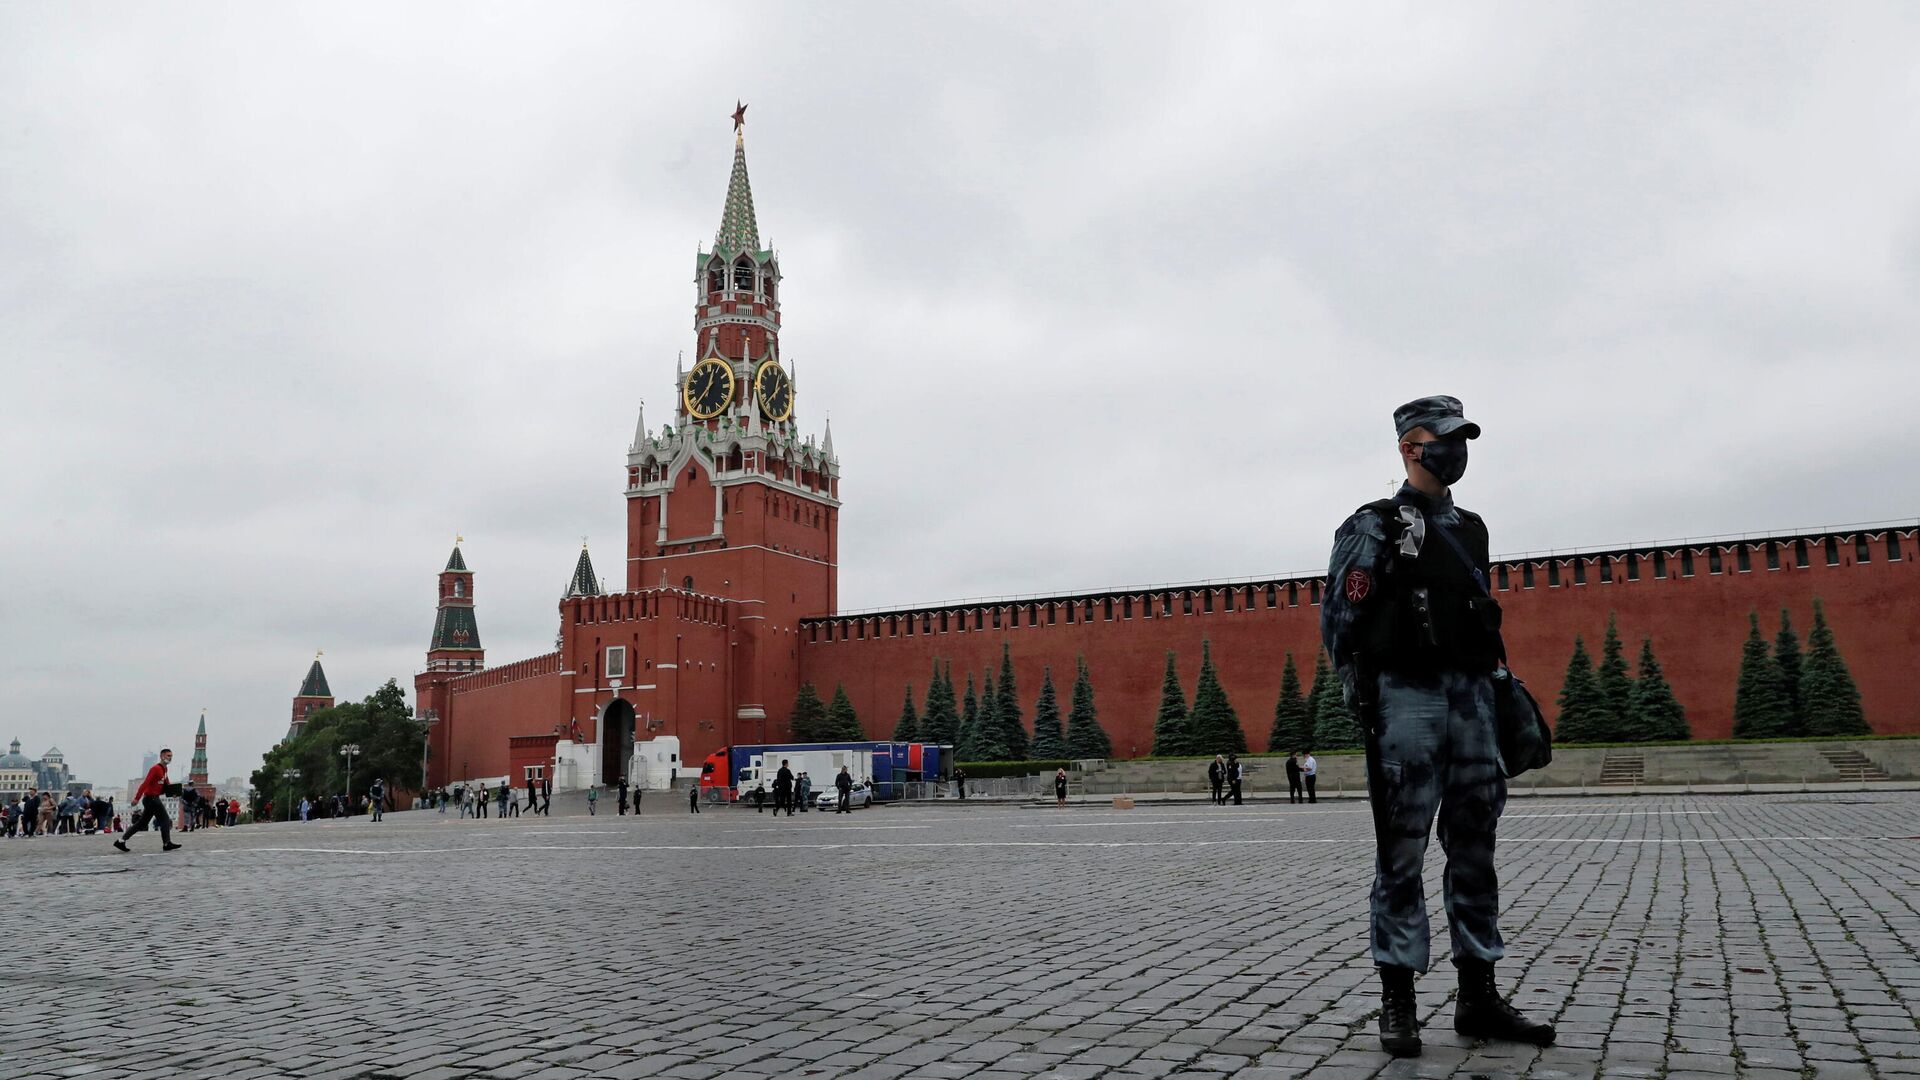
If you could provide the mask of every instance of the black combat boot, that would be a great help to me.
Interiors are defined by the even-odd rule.
[[[1379,968],[1382,985],[1382,1008],[1378,1022],[1382,1049],[1395,1058],[1417,1057],[1423,1052],[1416,1017],[1416,1001],[1414,991],[1414,972],[1409,968],[1382,964]]]
[[[1554,1044],[1556,1033],[1553,1025],[1528,1019],[1499,994],[1495,986],[1493,963],[1484,961],[1460,960],[1456,962],[1459,984],[1454,1026],[1457,1033],[1473,1038],[1507,1040],[1542,1046]]]

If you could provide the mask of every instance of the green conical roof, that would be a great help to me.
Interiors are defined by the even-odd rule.
[[[312,663],[297,696],[306,697],[332,697],[320,660],[316,658]]]
[[[734,159],[721,223],[715,238],[715,251],[729,258],[743,251],[756,252],[761,248],[744,153],[743,135],[737,135]]]
[[[590,596],[597,596],[602,594],[587,548],[583,545],[573,573],[563,598]]]
[[[446,606],[439,609],[432,640],[429,650],[481,650],[473,608],[466,606]]]
[[[445,570],[447,572],[470,572],[457,543],[451,554]]]

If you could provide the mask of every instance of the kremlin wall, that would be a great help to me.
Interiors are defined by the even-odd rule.
[[[429,721],[429,780],[438,785],[469,778],[556,776],[556,753],[571,754],[573,783],[610,782],[626,774],[636,740],[678,738],[683,774],[726,744],[789,740],[787,717],[803,681],[827,697],[844,685],[871,737],[890,734],[909,684],[919,706],[936,660],[950,663],[955,684],[998,670],[1003,646],[1010,650],[1028,722],[1046,668],[1064,699],[1078,656],[1086,657],[1100,718],[1120,758],[1149,752],[1167,651],[1174,650],[1190,697],[1206,642],[1252,747],[1264,748],[1288,652],[1307,679],[1317,654],[1321,575],[1204,583],[853,614],[838,613],[840,464],[830,432],[803,434],[796,402],[807,402],[779,348],[781,276],[777,254],[760,246],[738,116],[734,157],[720,229],[692,266],[694,365],[679,364],[673,417],[656,432],[641,413],[622,471],[628,523],[623,591],[605,593],[584,548],[559,607],[556,651],[489,667],[481,642],[473,573],[457,545],[438,579],[433,637],[415,684],[417,712]],[[1771,630],[1784,607],[1804,632],[1819,597],[1875,732],[1920,733],[1920,696],[1911,677],[1920,648],[1920,521],[1794,535],[1714,539],[1497,561],[1493,575],[1512,665],[1550,713],[1577,634],[1596,652],[1611,612],[1632,657],[1647,635],[1698,739],[1730,735],[1736,677],[1750,611]]]

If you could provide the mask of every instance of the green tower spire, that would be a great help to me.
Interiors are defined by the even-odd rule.
[[[741,252],[756,253],[761,249],[744,151],[743,120],[736,114],[736,148],[721,223],[715,237],[715,252],[730,259]]]

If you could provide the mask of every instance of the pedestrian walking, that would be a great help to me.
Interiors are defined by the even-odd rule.
[[[1069,782],[1067,772],[1064,767],[1059,767],[1056,772],[1054,779],[1054,788],[1056,796],[1056,806],[1062,808],[1066,807]]]
[[[1306,794],[1306,801],[1311,804],[1317,802],[1317,761],[1310,750],[1308,750],[1301,765],[1301,772]]]
[[[587,790],[586,794],[590,817],[597,816],[597,806],[598,790],[596,785],[590,785]]]
[[[764,783],[757,783],[751,794],[757,813],[764,812],[767,794]]]
[[[538,780],[528,776],[525,809],[530,815],[538,813]],[[516,806],[516,816],[519,807]]]
[[[383,820],[384,807],[387,792],[383,779],[376,777],[369,790],[369,796],[373,822],[379,822]]]
[[[1230,795],[1233,805],[1243,805],[1242,794],[1244,775],[1244,766],[1239,760],[1236,753],[1230,753],[1227,758],[1226,771]]]
[[[542,816],[550,817],[550,811],[552,788],[550,778],[543,775],[539,781],[541,796],[541,807],[540,812]]]
[[[695,784],[689,788],[689,792],[690,812],[694,814],[702,813],[699,806],[700,796],[699,785]]]
[[[843,765],[835,781],[835,785],[838,795],[836,813],[846,813],[850,812],[851,791],[853,782],[847,767]]]
[[[802,770],[796,782],[796,797],[799,804],[799,812],[808,812],[812,794],[812,782],[808,773]]]
[[[126,832],[112,845],[123,852],[130,852],[127,842],[134,834],[156,825],[161,835],[163,852],[175,850],[182,846],[171,841],[171,820],[161,799],[170,789],[167,777],[167,768],[173,757],[171,749],[162,748],[158,762],[149,769],[133,796],[140,806]]]
[[[1211,793],[1211,800],[1213,804],[1220,805],[1224,803],[1223,793],[1225,780],[1225,761],[1217,754],[1215,759],[1208,766],[1208,781]]]
[[[956,784],[959,799],[964,801],[967,797],[966,786],[968,777],[964,768],[956,768],[953,777]]]
[[[629,786],[626,777],[620,776],[617,782],[618,801],[617,806],[618,816],[625,816],[628,810],[629,794]]]
[[[310,800],[306,797],[302,797],[299,806],[299,810],[300,820],[304,823],[310,821],[312,806]]]
[[[503,819],[510,816],[516,818],[520,815],[521,807],[519,801],[512,796],[512,790],[504,778],[498,786],[498,816]]]
[[[1376,850],[1369,939],[1383,989],[1378,1025],[1383,1050],[1398,1058],[1421,1053],[1414,980],[1429,967],[1431,940],[1421,873],[1436,812],[1446,860],[1443,895],[1458,983],[1453,1029],[1462,1036],[1551,1045],[1556,1030],[1519,1013],[1495,988],[1494,964],[1503,956],[1494,850],[1496,827],[1507,797],[1497,738],[1494,677],[1505,676],[1500,607],[1487,590],[1490,543],[1483,519],[1455,505],[1452,489],[1467,469],[1468,442],[1481,434],[1453,397],[1427,397],[1402,405],[1394,414],[1398,453],[1407,478],[1393,498],[1362,506],[1336,530],[1321,618],[1322,637],[1366,736],[1369,793],[1374,811]],[[1310,752],[1303,768],[1309,802],[1313,802],[1316,764]]]
[[[1290,751],[1286,763],[1286,771],[1288,783],[1290,805],[1304,802],[1304,788],[1302,780],[1302,770],[1299,758],[1299,751]]]

